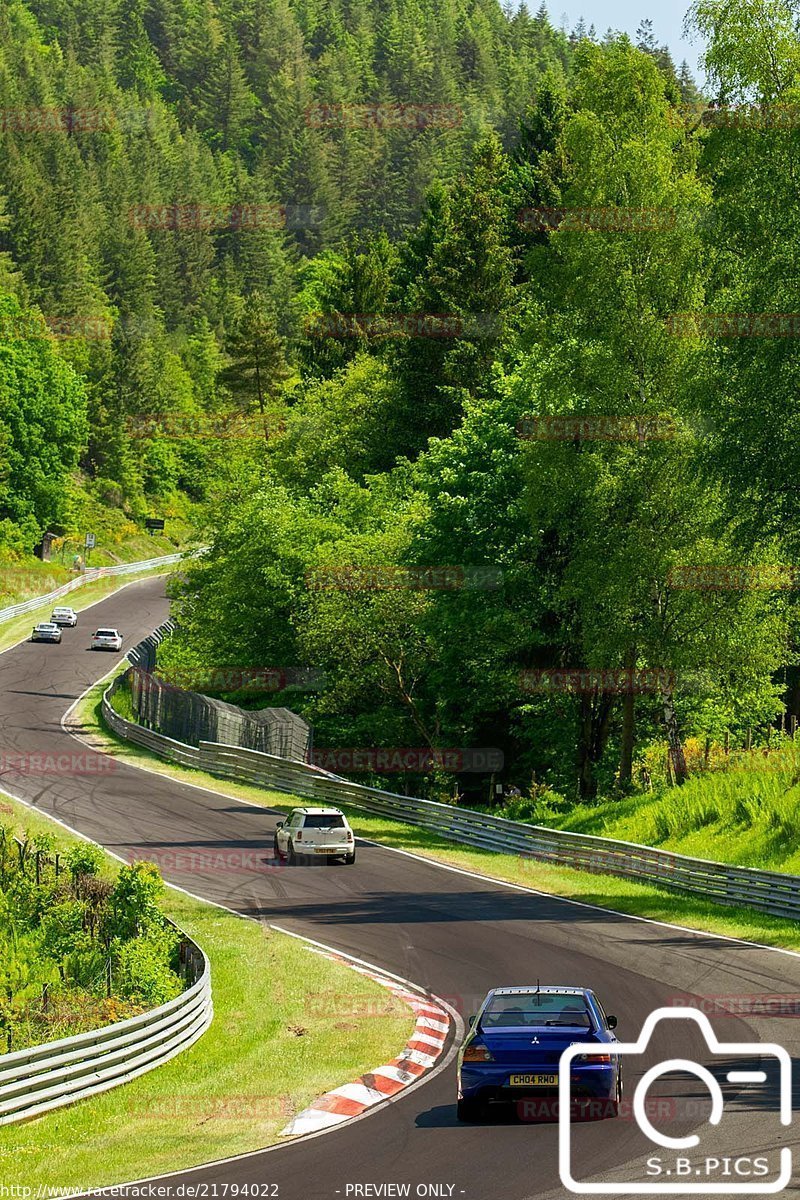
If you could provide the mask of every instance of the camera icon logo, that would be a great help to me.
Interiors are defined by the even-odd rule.
[[[717,1127],[723,1119],[724,1099],[719,1077],[731,1084],[763,1086],[769,1078],[762,1066],[777,1066],[779,1120],[784,1127],[791,1124],[791,1059],[785,1047],[772,1043],[719,1042],[707,1016],[695,1008],[659,1008],[647,1017],[637,1042],[613,1044],[613,1053],[620,1058],[645,1053],[655,1028],[660,1021],[691,1021],[699,1026],[712,1056],[720,1055],[718,1076],[702,1064],[681,1058],[670,1058],[651,1067],[640,1078],[632,1102],[632,1115],[650,1150],[655,1146],[666,1153],[647,1158],[643,1178],[636,1180],[609,1180],[576,1179],[571,1111],[571,1063],[586,1050],[585,1044],[575,1044],[564,1050],[559,1059],[559,1167],[561,1182],[568,1191],[580,1195],[664,1194],[669,1195],[733,1195],[774,1194],[785,1189],[792,1177],[792,1152],[790,1147],[781,1147],[773,1168],[768,1155],[707,1156],[704,1150],[692,1157],[689,1153],[700,1145],[700,1134],[671,1137],[653,1125],[647,1110],[647,1091],[659,1077],[675,1072],[691,1074],[706,1086],[711,1101],[707,1124]],[[743,1069],[737,1070],[729,1060],[739,1058]],[[755,1059],[760,1069],[752,1069]]]

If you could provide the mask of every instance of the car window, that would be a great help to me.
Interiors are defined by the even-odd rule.
[[[481,1026],[488,1029],[501,1027],[530,1026],[592,1028],[592,1020],[584,997],[579,993],[564,993],[558,994],[532,992],[495,996],[481,1015]]]
[[[304,828],[310,828],[323,830],[327,829],[344,828],[345,824],[344,818],[339,814],[307,814],[305,817]]]

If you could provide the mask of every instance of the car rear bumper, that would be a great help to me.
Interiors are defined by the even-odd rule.
[[[297,853],[315,857],[332,857],[348,855],[354,850],[354,843],[349,843],[320,846],[314,846],[302,843],[297,843],[295,849]]]
[[[462,1066],[459,1076],[459,1098],[470,1100],[512,1102],[523,1098],[538,1097],[558,1097],[558,1085],[544,1087],[534,1086],[511,1086],[508,1081],[511,1074],[533,1072],[558,1075],[558,1064],[518,1066],[503,1064],[484,1064],[479,1070]],[[616,1066],[587,1066],[571,1073],[570,1094],[576,1098],[610,1099],[616,1095],[617,1075]]]

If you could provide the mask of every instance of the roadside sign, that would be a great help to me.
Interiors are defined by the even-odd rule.
[[[85,540],[85,547],[87,550],[95,548],[96,544],[96,535],[93,533],[86,533]]]
[[[149,530],[163,530],[165,527],[165,519],[147,518],[145,521],[145,528]]]

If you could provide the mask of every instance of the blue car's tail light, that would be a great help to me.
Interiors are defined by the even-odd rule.
[[[476,1042],[471,1042],[465,1048],[463,1058],[463,1062],[489,1062],[494,1061],[492,1054],[486,1045]]]

